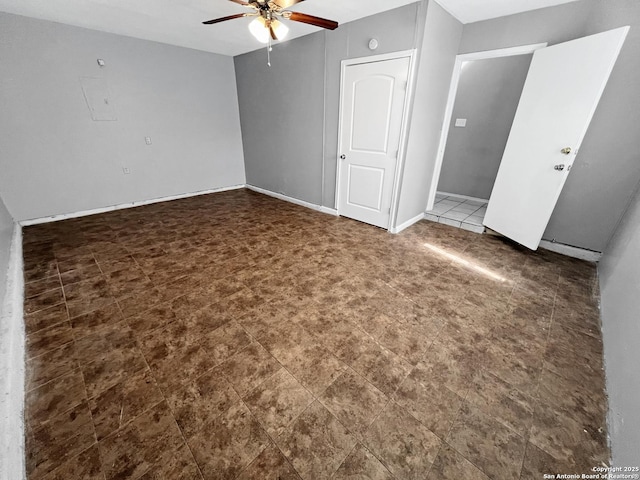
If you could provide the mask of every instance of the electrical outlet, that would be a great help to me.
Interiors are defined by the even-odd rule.
[[[123,170],[123,174],[127,175],[131,173],[130,169],[127,167],[123,167],[122,170]]]
[[[147,145],[151,145],[152,144],[151,137],[147,136],[145,138],[145,142]]]
[[[466,127],[467,119],[461,118],[457,118],[455,121],[455,127],[462,127],[462,128]]]

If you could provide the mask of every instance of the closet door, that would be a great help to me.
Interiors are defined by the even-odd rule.
[[[390,213],[399,152],[411,57],[402,58],[351,65],[344,69],[342,84],[339,179],[337,204],[339,215],[344,216],[384,228],[389,228]]]

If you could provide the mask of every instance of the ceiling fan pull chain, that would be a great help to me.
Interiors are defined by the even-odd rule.
[[[269,38],[267,50],[268,63],[267,61],[268,68],[269,67],[271,67],[271,63],[270,56],[272,49],[272,41],[270,36]]]

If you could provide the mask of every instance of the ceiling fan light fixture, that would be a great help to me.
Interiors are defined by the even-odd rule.
[[[289,30],[289,28],[283,23],[277,20],[273,20],[271,24],[276,36],[280,42],[281,41],[283,40],[287,37]]]
[[[261,43],[266,44],[269,42],[270,34],[268,28],[267,28],[265,19],[260,16],[251,21],[249,25],[249,29],[252,35]]]

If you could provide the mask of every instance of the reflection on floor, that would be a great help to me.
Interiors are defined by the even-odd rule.
[[[430,221],[436,222],[482,234],[484,231],[483,221],[487,206],[489,200],[471,200],[463,197],[447,194],[437,193],[433,210],[425,212],[425,218]]]
[[[422,221],[397,236],[355,221],[329,216],[244,190],[238,190],[24,228],[27,349],[26,442],[29,479],[320,479],[541,479],[544,473],[590,473],[592,467],[608,461],[601,340],[595,265],[544,251],[532,252],[495,237]]]

